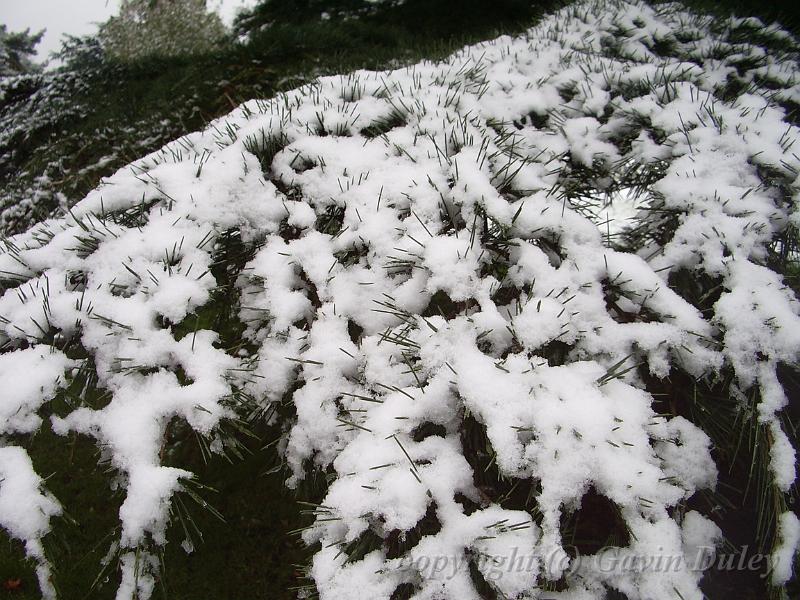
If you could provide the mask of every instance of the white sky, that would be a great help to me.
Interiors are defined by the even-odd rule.
[[[104,21],[117,11],[119,0],[0,0],[0,22],[6,25],[10,31],[24,30],[30,26],[31,32],[46,28],[46,32],[42,41],[37,48],[39,52],[39,57],[42,61],[53,51],[59,48],[62,35],[66,33],[73,35],[81,35],[95,32],[97,23]],[[207,0],[208,6],[218,11],[226,24],[230,24],[239,8],[255,4],[256,0]]]

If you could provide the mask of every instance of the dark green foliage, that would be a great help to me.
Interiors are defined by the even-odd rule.
[[[726,0],[719,2],[712,0],[684,0],[683,4],[689,8],[699,11],[714,14],[723,15],[732,13],[740,17],[756,16],[766,23],[779,22],[783,27],[796,34],[800,31],[800,4],[793,2],[777,2],[769,3],[756,0]]]
[[[396,31],[413,28],[418,33],[439,36],[460,36],[481,30],[489,23],[496,27],[505,27],[531,21],[546,10],[550,10],[561,2],[550,0],[535,2],[524,0],[498,0],[494,2],[479,0],[386,0],[382,2],[369,2],[365,0],[294,0],[290,2],[279,0],[266,0],[240,16],[235,23],[237,34],[256,35],[260,32],[268,33],[276,26],[318,23],[328,21],[333,23],[357,20],[376,29],[387,28],[392,25]]]
[[[8,32],[6,25],[0,24],[0,77],[22,74],[37,70],[31,59],[36,53],[35,48],[41,40],[45,30],[34,34],[30,34],[30,29],[20,32]]]

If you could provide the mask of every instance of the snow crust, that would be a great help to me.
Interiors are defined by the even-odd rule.
[[[193,475],[160,462],[167,424],[178,417],[220,450],[219,427],[237,414],[236,399],[246,395],[266,410],[288,397],[296,413],[283,445],[292,488],[318,467],[332,482],[303,540],[320,545],[309,572],[322,599],[389,598],[400,584],[411,584],[416,598],[478,598],[469,569],[431,570],[422,565],[440,556],[458,566],[476,562],[486,582],[506,598],[534,598],[553,581],[563,586],[548,598],[595,598],[614,588],[632,599],[701,598],[700,575],[688,565],[697,548],[717,544],[721,534],[708,515],[681,510],[695,491],[715,488],[717,476],[709,435],[684,417],[658,414],[647,385],[677,372],[711,380],[730,367],[740,392],[759,391],[758,419],[770,432],[771,469],[776,486],[787,492],[795,479],[795,453],[778,416],[788,400],[775,371],[781,363],[796,365],[800,354],[800,303],[767,264],[768,248],[791,223],[797,225],[800,160],[790,147],[798,133],[779,102],[798,99],[797,62],[788,55],[778,59],[733,34],[749,28],[783,40],[783,31],[736,19],[720,23],[674,6],[603,0],[573,4],[517,38],[505,37],[464,49],[442,63],[421,63],[398,71],[328,77],[268,101],[249,101],[227,116],[118,171],[62,218],[49,220],[4,242],[0,323],[3,435],[33,433],[42,423],[36,412],[83,369],[90,369],[109,398],[104,406],[81,405],[50,420],[56,434],[75,432],[95,438],[126,492],[120,516],[120,599],[151,595],[157,562],[151,548],[165,542],[171,499]],[[0,522],[42,567],[42,593],[52,596],[40,543],[59,504],[46,492],[26,453],[6,436],[0,451]],[[620,556],[680,556],[676,569],[603,569],[600,555],[571,564],[560,523],[592,490],[612,503],[629,534],[630,544],[613,549]],[[175,331],[218,291],[220,250],[232,240],[254,250],[234,278],[248,350],[222,348],[218,333],[200,328],[180,337]],[[483,431],[500,476],[533,486],[536,510],[510,509],[477,487],[462,432],[469,426]],[[594,190],[591,199],[619,192],[620,165],[646,174],[630,224],[611,242],[599,202],[588,206],[585,193],[565,194],[570,179]],[[344,549],[367,534],[403,537],[431,513],[439,527],[400,557],[380,547],[351,562]],[[682,272],[718,279],[721,294],[711,310],[701,310],[670,287],[670,276]],[[773,583],[788,581],[798,540],[797,518],[781,516]],[[529,557],[523,570],[496,568],[513,555]],[[732,100],[722,99],[736,81],[746,89]]]

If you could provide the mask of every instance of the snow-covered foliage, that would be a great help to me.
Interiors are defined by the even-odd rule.
[[[106,60],[98,40],[88,37],[67,39],[58,55],[62,65],[58,68],[11,77],[0,77],[0,231],[5,235],[20,232],[76,203],[104,175],[109,174],[134,157],[144,155],[185,131],[182,122],[196,116],[197,107],[191,96],[167,113],[158,112],[133,120],[106,120],[101,126],[71,129],[75,124],[90,121],[104,105],[96,96],[102,82],[122,79],[118,68]]]
[[[0,171],[4,184],[0,192],[0,229],[4,234],[21,232],[51,214],[58,204],[67,205],[63,191],[58,190],[52,181],[61,161],[54,161],[53,168],[44,168],[31,184],[28,172],[20,172],[19,167],[30,153],[30,141],[44,136],[49,143],[43,144],[45,155],[55,145],[64,140],[53,135],[63,123],[82,119],[92,112],[84,98],[92,80],[99,76],[99,47],[86,39],[73,38],[65,43],[61,57],[68,63],[59,69],[0,78]],[[65,179],[62,173],[58,173],[59,179]]]
[[[59,507],[14,439],[41,426],[37,412],[66,386],[71,409],[51,417],[53,430],[93,437],[126,492],[116,546],[121,577],[118,598],[148,597],[156,583],[156,546],[164,543],[174,495],[193,492],[191,473],[160,462],[168,422],[182,418],[219,453],[226,449],[225,426],[239,418],[272,418],[279,403],[294,409],[282,444],[291,488],[321,470],[330,484],[303,539],[319,546],[308,574],[322,599],[388,598],[403,585],[418,598],[477,598],[476,579],[507,597],[594,598],[613,588],[632,599],[702,598],[693,553],[722,539],[711,515],[685,508],[690,497],[717,484],[710,434],[687,418],[690,389],[678,390],[667,407],[655,395],[670,377],[727,382],[744,422],[765,433],[775,506],[783,506],[795,478],[795,452],[779,415],[787,400],[776,369],[797,364],[800,351],[800,303],[771,266],[778,242],[800,224],[798,158],[791,147],[800,132],[785,115],[800,100],[794,39],[753,19],[718,21],[686,12],[679,6],[603,0],[574,4],[517,38],[504,37],[465,49],[440,64],[422,63],[399,71],[330,77],[267,101],[255,101],[117,172],[60,219],[52,219],[6,241],[0,267],[6,290],[0,300],[5,448],[0,455],[0,522],[39,563],[43,594],[52,596],[41,540]],[[590,493],[605,499],[622,525],[616,557],[666,556],[678,560],[668,569],[604,569],[602,557],[569,555],[562,522]],[[224,287],[243,326],[241,343],[225,348],[218,332],[200,328],[199,308],[218,301]],[[790,577],[800,528],[789,510],[779,516],[772,583],[779,586]],[[623,224],[604,223],[604,201],[635,197],[635,215]],[[685,275],[710,283],[698,299],[673,282]],[[480,470],[494,469],[507,485],[503,490],[475,484]],[[440,557],[463,569],[427,568]],[[524,569],[500,568],[524,556]],[[779,57],[764,46],[785,48]]]

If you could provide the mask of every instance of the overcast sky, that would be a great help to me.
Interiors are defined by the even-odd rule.
[[[80,35],[96,31],[96,24],[105,20],[117,10],[120,0],[0,0],[0,22],[6,25],[10,31],[17,31],[29,28],[34,31],[46,28],[45,36],[38,47],[40,59],[44,59],[53,51],[60,47],[60,41],[63,34]],[[257,0],[208,0],[208,6],[218,11],[225,22],[229,24],[240,7],[253,5]]]

